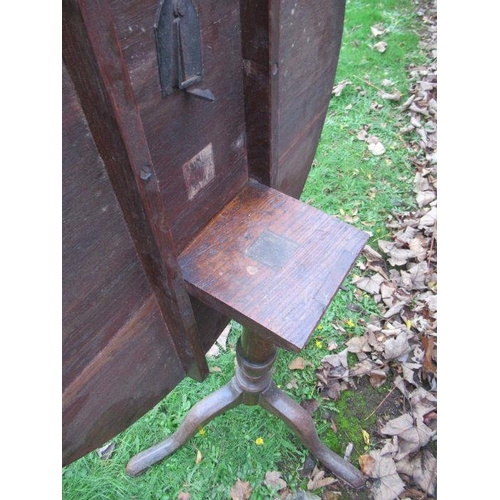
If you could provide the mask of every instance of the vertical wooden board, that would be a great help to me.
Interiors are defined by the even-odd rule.
[[[262,183],[297,198],[301,193],[312,163],[327,111],[337,65],[342,34],[345,0],[283,0],[276,2],[269,0],[240,0],[242,8],[243,36],[243,64],[245,72],[245,106],[248,143],[247,147],[250,176]]]
[[[198,334],[196,322],[175,255],[171,232],[157,177],[150,153],[127,67],[123,59],[123,52],[107,0],[80,0],[75,3],[63,2],[63,57],[73,80],[97,147],[102,158],[141,262],[156,297],[165,322],[174,339],[178,354],[187,374],[200,381],[208,374],[208,369]]]
[[[71,81],[64,67],[63,78],[63,148],[62,152],[63,168],[63,218],[62,222],[63,252],[62,270],[63,274],[63,383],[65,388],[112,338],[118,325],[124,324],[138,309],[151,291],[135,251],[101,159],[97,151]]]
[[[129,1],[125,2],[111,1],[115,23],[151,153],[152,160],[157,174],[177,250],[181,250],[240,189],[248,178],[246,159],[246,144],[240,38],[240,16],[238,3],[228,0],[217,2],[193,2],[200,18],[204,73],[202,83],[197,87],[210,89],[216,98],[214,103],[198,100],[180,90],[165,98],[161,96],[154,31],[158,1]]]
[[[323,128],[317,122],[305,130],[303,134],[296,138],[296,142],[294,146],[284,152],[277,160],[276,175],[273,182],[278,186],[280,191],[298,199],[302,192],[310,170],[321,134]]]
[[[270,185],[272,175],[271,170],[273,163],[271,146],[273,126],[277,120],[273,119],[272,110],[272,97],[277,74],[273,75],[270,64],[272,58],[270,36],[272,19],[271,8],[276,11],[278,10],[269,4],[269,0],[240,0],[241,9],[242,41],[242,51],[244,78],[245,110],[247,141],[247,153],[249,172],[253,178],[266,185]],[[273,46],[278,45],[275,39]]]
[[[345,4],[344,0],[297,0],[281,2],[280,17],[279,52],[279,96],[278,100],[279,128],[277,176],[273,184],[276,189],[296,197],[300,195],[309,172],[326,115],[339,55]],[[302,161],[294,161],[295,155],[303,157]]]
[[[62,401],[63,463],[67,464],[99,446],[127,427],[172,390],[185,375],[170,334],[166,328],[159,308],[134,248],[102,162],[93,140],[72,83],[63,64],[63,332],[62,354],[63,396]]]

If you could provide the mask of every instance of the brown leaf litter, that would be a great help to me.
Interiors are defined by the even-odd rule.
[[[360,469],[369,478],[370,496],[373,500],[393,500],[397,498],[427,498],[436,496],[437,472],[436,459],[433,452],[437,438],[437,81],[437,64],[435,59],[436,35],[436,11],[434,2],[423,2],[418,13],[429,30],[423,34],[421,47],[430,55],[431,63],[426,66],[410,67],[410,73],[413,80],[409,99],[399,107],[403,122],[401,133],[405,135],[415,171],[413,182],[416,210],[405,213],[392,213],[385,223],[392,237],[378,242],[378,248],[366,247],[363,252],[364,259],[358,266],[363,275],[354,277],[353,282],[362,294],[369,294],[379,306],[381,313],[367,322],[363,336],[348,339],[343,350],[325,356],[317,373],[319,391],[323,398],[337,400],[343,390],[356,388],[355,380],[367,377],[374,388],[384,384],[390,373],[393,386],[388,396],[395,391],[401,395],[403,403],[402,413],[386,420],[380,419],[376,447],[360,457]],[[371,144],[381,144],[375,136],[370,136],[368,124],[358,132],[357,138]],[[383,25],[372,26],[372,36],[377,39],[385,33]],[[347,362],[348,353],[357,357],[358,362],[351,367]],[[380,91],[380,97],[390,99],[389,92]],[[340,325],[334,325],[342,334],[349,335]]]

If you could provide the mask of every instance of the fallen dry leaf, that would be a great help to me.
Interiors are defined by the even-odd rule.
[[[437,209],[436,207],[432,207],[428,212],[421,217],[420,221],[419,228],[423,228],[430,227],[434,226],[437,220]]]
[[[370,436],[368,432],[366,430],[362,429],[362,434],[364,443],[368,446],[370,443]]]
[[[383,456],[379,450],[374,450],[369,453],[370,459],[366,458],[366,455],[362,456],[363,460],[360,459],[362,471],[367,475],[375,480],[372,488],[372,492],[374,500],[395,500],[401,492],[404,491],[404,484],[397,472],[396,466],[392,457],[387,456]]]
[[[338,345],[334,340],[330,340],[328,341],[327,350],[330,351],[331,351],[337,348],[338,346]]]
[[[371,373],[373,370],[375,366],[373,362],[367,359],[357,363],[357,364],[349,370],[349,375],[352,377],[360,377]]]
[[[406,301],[402,301],[397,303],[392,306],[384,313],[383,318],[388,319],[400,313],[403,308],[405,307],[406,303]]]
[[[434,497],[437,481],[437,462],[434,456],[427,450],[422,450],[413,457],[406,457],[396,463],[396,467],[398,472],[405,474],[413,478],[415,484],[428,494]]]
[[[311,491],[321,488],[337,482],[337,479],[330,477],[325,477],[325,470],[321,470],[314,474],[313,476],[308,482],[307,488]]]
[[[324,490],[322,494],[321,500],[342,500],[342,492],[338,491],[326,490]]]
[[[97,454],[101,459],[106,460],[110,459],[114,451],[116,446],[114,442],[109,442],[111,443],[108,443],[102,447],[96,450]]]
[[[372,476],[374,472],[375,463],[375,459],[371,456],[367,454],[364,454],[359,457],[359,461],[361,472],[365,475],[372,477]]]
[[[333,87],[332,94],[336,96],[337,97],[339,97],[347,85],[351,85],[352,83],[351,81],[347,80],[343,80]]]
[[[178,495],[177,499],[180,500],[190,500],[191,496],[190,493],[186,492],[180,492]]]
[[[231,324],[229,324],[222,332],[216,341],[219,346],[225,351],[227,347],[227,339],[229,334],[231,330]]]
[[[379,369],[380,370],[372,370],[372,371],[369,376],[369,380],[372,387],[377,388],[381,387],[385,382],[387,378],[387,374],[383,370]]]
[[[385,148],[381,142],[374,144],[373,143],[368,145],[368,150],[375,156],[379,156],[385,153]]]
[[[403,379],[407,381],[409,383],[415,386],[417,385],[417,384],[414,377],[416,372],[413,370],[417,370],[422,367],[422,365],[418,363],[402,363]]]
[[[203,458],[200,450],[197,450],[196,458],[195,463],[197,464],[201,463],[201,462]]]
[[[385,51],[387,47],[387,43],[383,41],[380,41],[374,45],[373,48],[379,52],[381,53],[385,52]]]
[[[436,199],[436,193],[433,191],[420,191],[417,195],[416,199],[417,201],[418,206],[422,208],[423,207],[430,204],[430,203]]]
[[[354,337],[350,339],[346,343],[347,351],[352,353],[371,352],[372,349],[368,343],[368,339],[364,336]]]
[[[392,101],[398,101],[401,99],[402,95],[400,91],[398,90],[393,91],[395,92],[390,93],[379,91],[378,94],[382,99],[384,99]]]
[[[372,295],[380,293],[380,286],[384,281],[384,277],[377,273],[373,275],[366,277],[362,277],[355,279],[353,279],[352,283],[362,290],[363,290]]]
[[[348,444],[344,453],[344,457],[343,457],[345,461],[349,461],[354,447],[353,443],[348,443]]]
[[[219,347],[215,342],[212,347],[209,350],[206,355],[210,358],[215,358],[219,356],[220,354],[220,349]]]
[[[411,453],[417,452],[428,443],[435,433],[421,421],[416,421],[410,414],[406,413],[388,422],[380,431],[383,435],[398,436],[399,450],[395,459],[400,460]]]
[[[301,357],[296,357],[289,363],[288,368],[291,370],[302,370],[306,367],[306,363],[304,359]]]
[[[401,494],[401,498],[407,500],[405,499],[414,500],[429,500],[428,496],[423,492],[414,488],[409,488],[411,489],[405,489],[405,491]]]
[[[408,271],[401,271],[402,283],[407,289],[412,290],[427,290],[426,280],[429,269],[428,263],[426,261],[422,261],[412,265]]]
[[[418,387],[408,396],[411,402],[413,414],[417,420],[417,421],[422,422],[425,415],[437,408],[437,400],[435,396],[428,391],[427,391],[422,387]]]
[[[230,494],[231,500],[249,500],[252,490],[249,482],[243,482],[238,478],[236,482],[230,490]]]
[[[406,357],[410,350],[411,349],[408,340],[409,334],[405,331],[401,331],[396,337],[386,340],[385,345],[385,358],[388,360],[397,359],[401,360]]]
[[[424,356],[422,368],[425,373],[430,373],[434,374],[436,371],[433,360],[434,349],[435,343],[434,337],[425,335],[421,335],[421,341],[424,348]]]
[[[385,148],[378,137],[374,135],[372,135],[367,138],[368,148],[368,149],[374,156],[379,156],[385,153]]]
[[[348,368],[348,362],[347,355],[348,351],[347,348],[339,353],[325,356],[321,361],[323,363],[327,363],[331,365],[331,366],[335,368],[339,367]]]
[[[424,247],[425,242],[423,237],[417,236],[411,240],[408,244],[410,249],[414,254],[416,259],[421,262],[425,260],[427,256],[427,248]]]
[[[367,138],[368,133],[366,129],[363,128],[363,129],[359,131],[357,135],[357,139],[360,140],[365,141]]]
[[[266,472],[264,483],[268,487],[279,491],[287,487],[287,483],[282,479],[280,472],[276,471]]]
[[[386,33],[386,31],[381,24],[376,24],[371,27],[371,32],[374,37],[377,37],[382,35]]]
[[[363,254],[369,261],[378,260],[382,260],[382,255],[380,254],[370,246],[366,244],[363,250]]]

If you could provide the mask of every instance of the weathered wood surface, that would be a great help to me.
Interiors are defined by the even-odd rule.
[[[196,2],[201,28],[202,53],[204,70],[201,88],[209,88],[215,96],[215,102],[211,103],[194,98],[179,90],[162,100],[160,89],[153,25],[159,3],[157,0],[138,0],[118,1],[110,1],[116,27],[123,53],[123,60],[128,70],[156,172],[175,246],[178,253],[242,187],[248,178],[245,128],[239,3],[233,0],[220,0],[216,2]]]
[[[302,349],[367,241],[368,235],[360,230],[295,199],[251,180],[247,185],[207,226],[181,254],[180,262],[190,293],[282,347],[296,351]]]
[[[63,337],[62,348],[63,463],[68,463],[93,449],[115,435],[152,407],[186,375],[169,333],[166,328],[158,305],[137,255],[121,211],[82,111],[70,78],[63,66],[63,262]]]
[[[63,177],[63,218],[62,223],[63,245],[63,335],[62,348],[63,462],[68,463],[97,447],[128,426],[158,402],[184,378],[185,374],[169,332],[136,252],[121,211],[77,98],[73,85],[63,64]],[[206,353],[229,320],[192,297],[193,306],[203,339],[202,348]]]
[[[340,50],[345,6],[345,0],[260,0],[254,1],[242,0],[243,57],[245,76],[246,120],[248,143],[248,158],[250,175],[261,182],[296,198],[300,196],[312,163],[326,115]]]
[[[194,3],[200,17],[204,73],[201,88],[208,88],[216,95],[214,104],[198,100],[179,91],[162,100],[153,31],[159,0],[63,0],[63,8],[63,332],[63,463],[68,463],[99,446],[135,421],[170,391],[186,374],[201,379],[208,373],[204,356],[228,321],[229,309],[218,310],[187,294],[177,256],[243,188],[251,175],[296,197],[300,193],[313,156],[331,90],[343,1],[284,2],[224,0]],[[309,45],[291,48],[293,38],[305,35],[304,28],[317,33]],[[309,85],[316,81],[313,91],[300,90],[304,71]],[[300,24],[289,17],[294,3]],[[300,340],[292,340],[283,344],[293,348]],[[284,119],[297,122],[286,126],[283,136]]]
[[[165,322],[178,348],[178,354],[187,373],[200,380],[207,376],[208,369],[200,343],[196,324],[189,297],[182,283],[182,278],[174,253],[173,243],[155,171],[127,71],[121,59],[121,50],[106,0],[94,0],[87,2],[82,1],[79,9],[73,4],[65,3],[63,11],[64,59],[78,94],[97,147],[100,152],[135,245],[137,251],[157,299]]]

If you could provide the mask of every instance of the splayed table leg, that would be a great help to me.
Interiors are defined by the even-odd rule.
[[[147,468],[173,453],[182,446],[203,426],[218,415],[233,407],[237,406],[240,402],[242,397],[242,393],[232,381],[208,396],[193,406],[178,429],[167,439],[134,456],[127,465],[126,470],[127,474],[133,476],[137,476]]]
[[[155,463],[173,453],[196,433],[198,429],[220,414],[240,404],[260,406],[286,423],[316,458],[334,474],[354,488],[362,488],[365,482],[363,474],[352,465],[333,452],[319,440],[313,421],[309,413],[278,388],[271,378],[271,368],[276,358],[276,347],[270,342],[244,327],[242,337],[238,340],[237,351],[237,366],[235,375],[230,383],[198,402],[188,413],[185,419],[177,431],[164,441],[140,453],[131,459],[127,466],[126,471],[129,475],[136,476]]]

